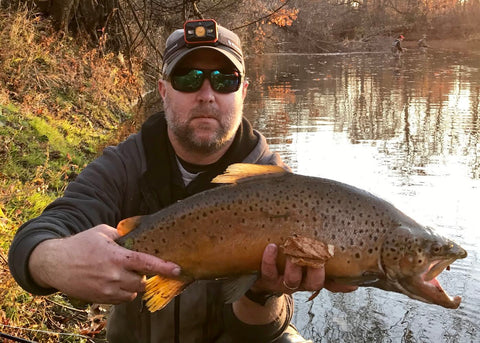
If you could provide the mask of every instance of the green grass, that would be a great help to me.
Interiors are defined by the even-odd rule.
[[[95,47],[89,46],[81,39],[57,34],[48,21],[31,15],[26,11],[8,12],[0,9],[0,107],[0,299],[0,331],[8,334],[42,342],[90,342],[88,334],[102,337],[104,331],[93,325],[89,307],[78,310],[74,309],[70,300],[59,294],[46,297],[32,296],[21,289],[10,275],[6,261],[7,252],[16,230],[22,223],[40,214],[47,205],[62,194],[68,184],[91,161],[98,155],[98,150],[118,137],[118,130],[123,122],[133,116],[132,102],[143,90],[140,64],[132,60],[133,69],[126,68],[114,54],[106,54]]]

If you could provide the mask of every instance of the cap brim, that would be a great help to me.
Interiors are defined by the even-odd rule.
[[[185,50],[181,50],[178,55],[173,58],[171,62],[167,64],[166,68],[164,68],[163,72],[164,76],[169,76],[177,64],[186,56],[194,51],[202,49],[208,49],[217,51],[221,53],[228,58],[231,63],[243,74],[244,72],[244,64],[240,61],[238,59],[233,53],[231,53],[227,47],[219,46],[199,46],[197,47],[189,48]]]

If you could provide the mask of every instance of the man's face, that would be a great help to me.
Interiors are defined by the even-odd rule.
[[[220,93],[213,90],[207,77],[198,91],[190,93],[178,91],[172,88],[171,83],[164,80],[159,81],[159,89],[163,100],[169,135],[172,142],[180,144],[186,149],[195,153],[206,154],[214,153],[231,142],[241,121],[243,108],[243,101],[246,95],[247,82],[244,82],[236,92],[228,93]],[[201,49],[193,52],[180,61],[175,69],[186,69],[190,68],[207,69],[233,70],[233,66],[230,61],[219,52],[208,49]]]

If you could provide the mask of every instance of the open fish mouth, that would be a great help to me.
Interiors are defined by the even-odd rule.
[[[401,282],[403,287],[406,289],[411,297],[425,302],[439,305],[448,308],[455,309],[459,307],[461,300],[461,296],[455,296],[453,297],[447,294],[436,278],[442,271],[450,269],[450,264],[454,262],[457,258],[449,258],[451,259],[433,261],[429,266],[426,272],[409,280],[405,280],[405,282]]]

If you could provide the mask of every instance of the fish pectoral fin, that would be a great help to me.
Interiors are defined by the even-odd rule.
[[[243,275],[237,278],[233,278],[225,280],[222,285],[222,292],[224,303],[232,303],[242,297],[252,286],[258,278],[258,273],[253,274]]]
[[[123,220],[118,223],[117,228],[118,233],[122,236],[124,236],[136,228],[140,222],[140,218],[143,216],[135,216]]]
[[[282,175],[288,172],[281,167],[272,165],[261,165],[245,163],[236,163],[229,166],[228,167],[224,174],[219,175],[210,182],[215,183],[224,183],[222,184],[236,183],[244,179],[255,177],[259,177],[267,175],[275,175],[273,174]]]
[[[285,255],[290,257],[293,262],[298,265],[318,268],[324,265],[334,254],[334,246],[323,243],[325,242],[302,236],[290,236],[285,240],[284,244],[280,247]]]
[[[166,278],[160,275],[156,275],[146,280],[146,291],[142,299],[146,301],[147,308],[150,312],[154,312],[163,308],[176,296],[182,292],[190,283],[185,281],[173,279]]]

